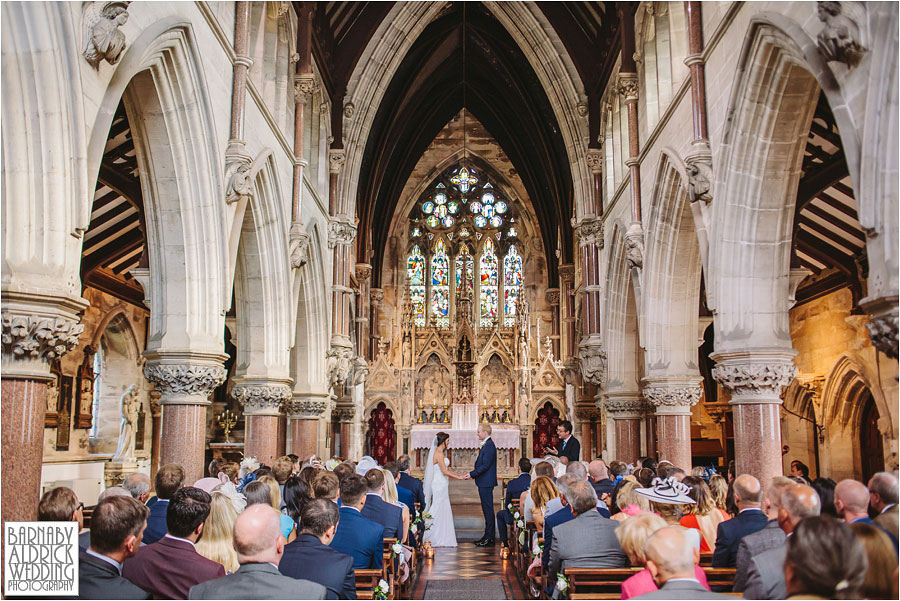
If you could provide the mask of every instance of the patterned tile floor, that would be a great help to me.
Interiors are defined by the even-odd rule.
[[[435,559],[419,561],[420,573],[414,589],[413,599],[422,599],[426,585],[428,580],[452,580],[459,579],[468,580],[492,578],[498,578],[502,580],[509,599],[526,599],[526,595],[518,581],[512,563],[500,558],[500,546],[482,548],[476,547],[471,543],[461,543],[457,548],[435,548]]]

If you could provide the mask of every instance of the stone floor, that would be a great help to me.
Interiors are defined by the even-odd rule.
[[[429,580],[476,580],[497,579],[501,580],[508,599],[527,599],[525,592],[518,581],[512,563],[500,558],[500,546],[481,548],[475,547],[471,542],[461,542],[457,548],[439,548],[435,550],[435,556],[432,560],[424,559],[419,563],[420,571],[414,590],[413,599],[423,599]]]

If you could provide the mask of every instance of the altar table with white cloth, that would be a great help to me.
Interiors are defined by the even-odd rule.
[[[435,424],[418,424],[411,427],[410,436],[410,449],[429,449],[437,433],[443,431],[450,435],[449,443],[450,449],[480,449],[480,441],[477,436],[477,428],[473,430],[458,430]],[[498,449],[518,449],[521,443],[520,436],[520,430],[518,426],[509,425],[491,424],[492,428],[491,438]]]

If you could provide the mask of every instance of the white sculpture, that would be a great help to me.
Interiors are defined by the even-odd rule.
[[[135,385],[131,385],[122,396],[120,400],[120,408],[121,418],[118,448],[113,459],[116,461],[130,461],[134,460],[136,426],[140,407],[140,399],[136,389]]]

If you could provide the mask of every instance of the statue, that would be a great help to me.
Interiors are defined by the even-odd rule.
[[[113,459],[117,461],[127,461],[134,460],[135,440],[136,427],[140,405],[140,399],[134,385],[131,385],[122,396],[120,402],[120,409],[121,417],[119,439],[119,444]]]
[[[112,2],[90,2],[86,5],[83,20],[83,25],[85,44],[83,54],[86,59],[96,70],[102,60],[106,60],[109,64],[114,65],[120,60],[126,44],[125,34],[119,31],[119,27],[128,21],[128,1],[114,1]]]
[[[824,27],[817,37],[817,43],[821,53],[827,61],[836,61],[844,63],[849,67],[853,67],[859,63],[867,49],[862,45],[859,25],[853,15],[844,10],[842,3],[837,1],[819,1],[817,8],[817,17],[824,23]]]

